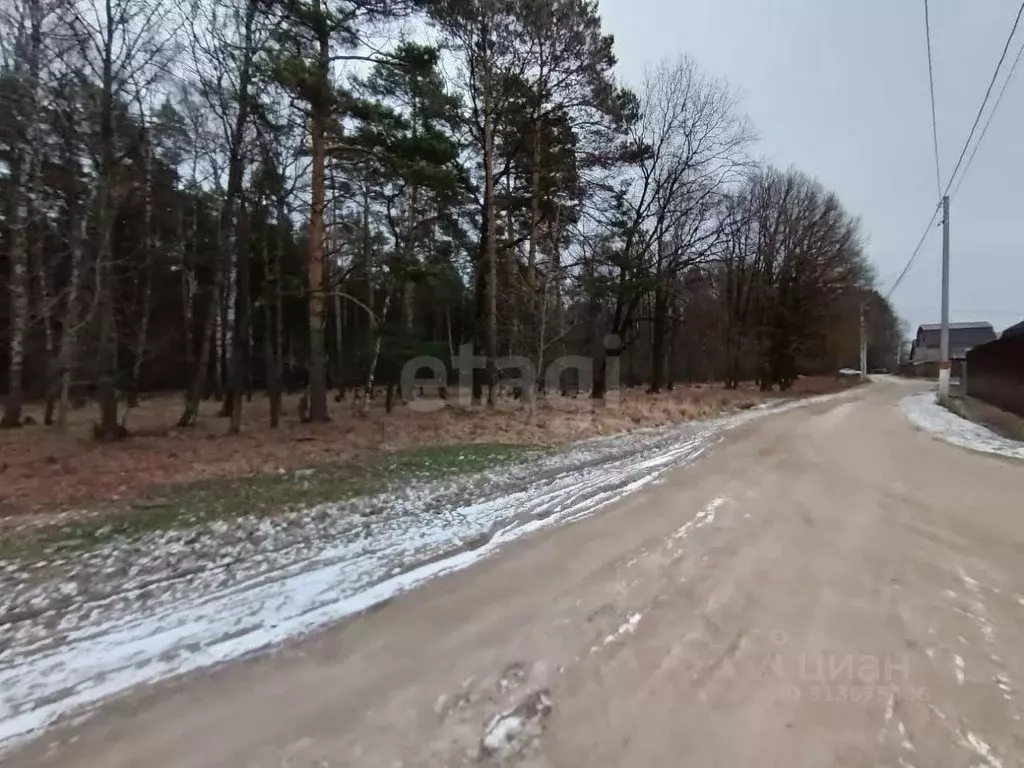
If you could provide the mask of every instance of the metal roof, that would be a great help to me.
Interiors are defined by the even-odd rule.
[[[1001,337],[1012,337],[1024,335],[1024,321],[1022,321],[1006,329],[1002,332]]]
[[[991,323],[980,321],[969,322],[949,323],[949,329],[993,329]],[[919,326],[919,330],[930,331],[941,330],[941,322],[934,324],[923,324]]]
[[[986,322],[975,322],[971,323],[950,323],[950,353],[962,353],[974,347],[987,343],[996,339],[997,335],[991,324]],[[919,327],[915,340],[915,348],[939,348],[941,340],[941,324],[927,324]]]

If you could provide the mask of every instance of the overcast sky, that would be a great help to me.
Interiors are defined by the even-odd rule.
[[[638,82],[646,63],[687,53],[710,73],[725,78],[741,92],[743,108],[754,122],[760,137],[759,153],[781,166],[796,165],[836,191],[850,211],[861,218],[869,254],[887,291],[913,251],[937,201],[922,0],[599,0],[606,27],[615,37],[622,78]],[[1024,64],[1022,60],[961,189],[952,201],[951,223],[952,269],[952,321],[988,320],[999,330],[1024,318]],[[944,187],[962,148],[1019,6],[1018,0],[930,0],[941,167]],[[940,320],[941,232],[937,227],[893,298],[899,315],[911,326]],[[1024,39],[1023,21],[1004,65],[1006,73]]]

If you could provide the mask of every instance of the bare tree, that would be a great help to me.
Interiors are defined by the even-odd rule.
[[[4,68],[10,72],[11,103],[10,200],[7,226],[9,231],[9,287],[11,314],[9,349],[8,392],[0,427],[21,427],[23,388],[23,370],[29,321],[29,254],[28,227],[39,206],[39,177],[41,170],[42,137],[39,105],[43,86],[41,82],[48,22],[53,13],[53,3],[48,0],[19,0],[0,9],[0,37],[7,41],[0,45]]]
[[[621,339],[623,347],[611,352],[614,356],[635,340],[637,314],[648,292],[656,290],[657,345],[664,345],[668,282],[708,252],[717,200],[737,178],[747,163],[746,151],[754,137],[748,122],[738,112],[736,97],[727,84],[701,72],[693,61],[684,57],[672,63],[664,62],[647,73],[639,106],[639,115],[630,128],[627,152],[635,167],[631,176],[616,189],[615,224],[619,246],[605,252],[613,258],[603,267],[612,282],[610,332]],[[594,398],[604,397],[603,361],[595,378]],[[664,347],[654,352],[660,370]],[[661,388],[661,380],[652,383],[655,390]]]
[[[134,100],[134,95],[150,88],[160,76],[173,41],[170,26],[173,22],[168,7],[160,0],[65,0],[61,11],[77,47],[78,75],[88,87],[91,115],[96,132],[91,143],[92,162],[95,169],[95,222],[96,240],[95,282],[98,330],[97,378],[100,419],[95,435],[102,440],[115,440],[125,433],[118,419],[118,332],[116,316],[117,291],[113,243],[112,239],[116,213],[123,191],[120,184],[121,166],[129,150],[122,141],[121,128],[126,113],[124,107]]]
[[[512,97],[508,84],[521,79],[524,62],[515,60],[512,43],[514,24],[510,5],[486,0],[476,0],[466,3],[453,0],[437,6],[436,17],[445,39],[457,55],[456,82],[466,93],[469,107],[465,126],[475,161],[480,162],[481,180],[479,241],[474,266],[477,322],[476,344],[484,349],[486,361],[487,404],[493,407],[498,377],[496,362],[498,354],[498,233],[496,132]],[[482,398],[483,380],[474,375],[474,400]]]
[[[228,4],[196,5],[197,17],[190,27],[195,73],[203,97],[215,117],[220,129],[220,144],[226,157],[227,181],[220,213],[220,252],[214,265],[210,307],[203,330],[198,365],[186,398],[186,406],[178,426],[192,426],[197,418],[199,402],[204,387],[214,322],[220,316],[221,286],[226,272],[231,290],[227,291],[227,325],[236,326],[228,329],[230,343],[230,389],[225,409],[230,416],[230,432],[237,433],[241,427],[245,373],[244,369],[249,320],[248,284],[239,281],[248,270],[248,251],[238,247],[237,211],[242,193],[244,175],[249,161],[250,127],[257,54],[265,43],[269,29],[260,13],[258,0],[236,0]],[[234,286],[241,286],[244,295],[237,297]]]
[[[242,429],[244,397],[263,383],[269,396],[272,426],[282,422],[282,391],[306,389],[301,418],[327,420],[327,380],[393,387],[403,361],[423,353],[453,357],[460,342],[471,339],[483,359],[474,376],[474,399],[496,403],[499,351],[529,357],[539,370],[555,354],[590,354],[597,364],[592,397],[603,398],[612,366],[656,394],[682,375],[758,380],[763,387],[790,387],[795,376],[835,365],[850,342],[850,307],[871,292],[872,281],[856,223],[835,195],[800,172],[753,166],[747,154],[753,135],[731,88],[684,58],[652,67],[635,97],[614,80],[614,50],[592,0],[440,0],[425,7],[405,0],[194,0],[180,11],[165,0],[0,0],[0,259],[3,279],[4,426],[24,423],[22,401],[44,395],[64,427],[70,406],[95,384],[101,411],[96,436],[111,440],[125,433],[118,397],[152,385],[186,391],[181,426],[196,424],[201,399],[215,392],[233,433]],[[428,13],[432,34],[400,36],[390,23],[415,7]],[[895,321],[879,304],[880,344],[891,347]]]
[[[873,280],[862,250],[857,221],[848,215],[835,195],[807,176],[795,171],[782,172],[770,167],[756,170],[728,203],[724,225],[726,231],[719,274],[724,307],[728,369],[726,382],[734,386],[746,373],[755,376],[764,390],[777,385],[786,390],[792,383],[805,360],[826,359],[831,312],[847,296],[860,294]]]
[[[128,407],[137,407],[142,366],[145,358],[151,312],[152,289],[156,243],[154,233],[153,193],[154,189],[154,140],[146,112],[141,103],[141,99],[137,93],[139,136],[137,154],[141,162],[141,177],[139,187],[143,210],[142,223],[142,279],[137,281],[135,321],[136,326],[128,403]]]

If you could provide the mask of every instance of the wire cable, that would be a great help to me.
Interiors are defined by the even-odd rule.
[[[901,283],[909,271],[920,252],[928,236],[932,229],[942,204],[935,209],[919,241],[906,265],[886,295],[886,299],[888,300]]]
[[[948,194],[956,177],[979,124],[992,91],[1008,52],[1013,38],[1019,25],[1024,9],[1024,1],[1019,8],[1012,28],[1004,46],[1003,50],[991,79],[969,135],[944,192],[942,196]]]
[[[930,27],[929,4],[928,0],[924,0],[925,22],[927,52],[931,106],[931,112],[933,127],[933,140],[937,191],[942,197],[941,188],[940,158],[937,131],[936,104]]]
[[[1000,105],[1009,84],[1024,54],[1024,43],[1022,43],[1014,61],[992,109],[968,159],[960,178],[953,190],[951,194],[951,198],[956,196],[986,135],[991,124],[994,116]]]
[[[940,194],[940,198],[945,197],[949,192],[964,160],[978,126],[1012,42],[1024,13],[1024,2],[1022,2],[1016,15],[1015,20],[1007,39],[967,139],[944,191]],[[886,295],[887,300],[901,283],[909,271],[920,252],[933,226],[942,204],[940,199],[908,262]]]

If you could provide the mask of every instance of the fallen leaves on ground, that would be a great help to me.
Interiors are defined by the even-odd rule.
[[[93,441],[90,427],[97,417],[93,407],[74,412],[68,431],[62,434],[52,427],[32,426],[0,432],[0,525],[15,518],[24,525],[26,515],[48,518],[57,513],[73,514],[76,507],[136,499],[156,488],[209,478],[238,477],[299,468],[417,446],[485,442],[524,445],[558,445],[590,437],[696,419],[753,406],[779,393],[760,393],[750,384],[733,391],[718,385],[694,385],[652,395],[639,388],[623,390],[607,404],[596,404],[587,397],[546,397],[531,410],[520,400],[502,396],[494,409],[455,403],[455,397],[436,410],[424,413],[415,406],[397,404],[392,414],[385,413],[382,397],[363,410],[350,402],[331,403],[331,423],[315,425],[302,423],[296,416],[298,395],[286,397],[281,427],[270,429],[268,400],[260,393],[245,404],[242,435],[226,435],[227,420],[218,417],[219,402],[204,401],[197,427],[182,429],[174,426],[181,411],[180,397],[160,395],[148,398],[129,413],[127,424],[131,437],[112,444]],[[833,377],[801,378],[793,390],[797,395],[821,394],[847,386]],[[33,417],[41,416],[41,405],[26,409]]]

